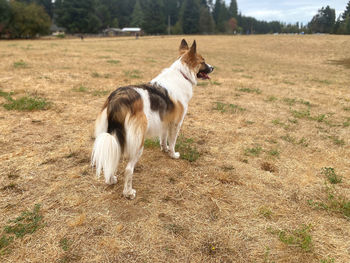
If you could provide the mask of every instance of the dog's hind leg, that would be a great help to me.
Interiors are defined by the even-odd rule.
[[[134,199],[136,195],[136,190],[132,188],[132,183],[134,168],[143,151],[143,146],[134,156],[130,157],[130,158],[125,170],[125,178],[123,194],[126,197],[132,199]]]
[[[142,113],[136,116],[130,120],[127,121],[126,128],[126,155],[128,158],[128,163],[125,170],[125,178],[123,194],[126,198],[134,199],[136,195],[136,191],[132,187],[132,183],[134,168],[141,155],[142,156],[144,139],[147,126],[147,120],[145,115]]]
[[[179,152],[175,152],[175,147],[178,134],[181,127],[181,125],[180,124],[172,123],[169,126],[169,156],[172,158],[177,159],[180,157],[180,153]]]
[[[167,127],[163,127],[160,137],[160,146],[162,151],[164,152],[168,152],[169,150],[168,144],[167,143],[168,133],[168,129]]]

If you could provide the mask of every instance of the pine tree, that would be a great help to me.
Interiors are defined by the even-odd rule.
[[[10,19],[11,13],[9,2],[6,0],[0,0],[0,36],[3,31],[4,31],[8,24]]]
[[[216,23],[216,29],[217,31],[222,33],[226,31],[226,26],[229,19],[230,18],[229,11],[226,6],[225,2],[221,0],[216,0],[216,4],[215,2],[213,13],[213,17]]]
[[[315,16],[314,16],[309,24],[309,28],[314,32],[325,33],[329,33],[333,32],[333,28],[335,24],[335,10],[327,6],[326,8],[322,7]]]
[[[347,16],[349,16],[350,14],[350,1],[349,1],[346,7],[344,12],[342,14],[342,19],[345,20],[346,20]]]
[[[215,29],[215,22],[209,10],[209,8],[202,6],[200,8],[199,28],[199,32],[203,34],[210,34],[214,33]]]
[[[231,2],[229,8],[229,13],[230,17],[237,18],[238,14],[238,8],[237,1],[235,0],[231,0]]]
[[[137,0],[134,7],[133,12],[131,16],[131,21],[130,25],[134,27],[141,27],[143,25],[144,21],[143,16],[144,16],[141,5],[139,0]]]
[[[181,19],[182,29],[184,34],[194,34],[199,32],[199,20],[200,16],[199,3],[197,0],[185,0],[183,4],[182,14]]]
[[[56,6],[56,14],[57,16],[56,21],[59,26],[66,28],[69,33],[97,33],[101,26],[101,22],[96,15],[96,0],[56,0],[55,4]]]
[[[143,29],[144,29],[146,33],[153,34],[160,34],[165,33],[166,27],[164,13],[162,12],[163,8],[162,1],[160,0],[147,0],[145,4],[144,13],[144,18]]]

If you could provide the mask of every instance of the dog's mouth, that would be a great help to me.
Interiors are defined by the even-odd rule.
[[[199,78],[203,80],[210,79],[210,78],[207,73],[203,72],[205,71],[199,71],[201,72],[197,73],[197,78]]]

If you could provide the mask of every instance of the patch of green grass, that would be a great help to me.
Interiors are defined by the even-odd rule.
[[[348,200],[344,197],[338,194],[336,191],[334,185],[330,186],[325,183],[326,187],[325,189],[326,197],[324,201],[318,201],[308,200],[308,204],[313,208],[319,210],[325,210],[325,211],[343,215],[346,219],[350,220],[350,200]]]
[[[289,118],[288,120],[289,122],[294,124],[298,124],[298,120],[296,119],[291,119]]]
[[[248,93],[252,93],[261,94],[262,92],[261,90],[257,88],[253,89],[249,88],[241,88],[237,90],[239,91]]]
[[[180,158],[186,160],[190,162],[193,162],[197,160],[200,156],[200,154],[197,149],[194,145],[194,140],[191,138],[185,138],[182,134],[178,137],[175,148],[180,154]]]
[[[245,150],[245,155],[250,156],[254,156],[256,157],[260,155],[262,151],[262,147],[260,146],[255,146],[257,147],[247,148]]]
[[[228,112],[233,113],[242,112],[247,110],[237,105],[233,104],[227,104],[220,102],[216,102],[214,107],[213,109],[222,112],[220,113]]]
[[[268,154],[275,157],[278,157],[280,153],[279,153],[278,149],[272,149],[268,151]]]
[[[319,115],[312,117],[309,118],[311,119],[319,122],[323,122],[325,120],[326,116],[326,114],[319,114]]]
[[[321,258],[320,263],[335,263],[335,259],[333,258],[327,257],[329,258],[323,259],[322,260]]]
[[[28,111],[42,110],[46,110],[50,107],[51,103],[42,98],[36,98],[28,97],[26,96],[19,99],[10,101],[9,103],[3,104],[4,108],[8,110]]]
[[[14,99],[11,95],[14,93],[9,92],[11,93],[4,92],[0,90],[0,96],[5,98],[8,102],[1,105],[6,109],[9,110],[25,111],[46,110],[51,106],[51,103],[46,100],[47,99],[42,98],[25,96],[18,99]]]
[[[259,214],[268,219],[271,219],[272,217],[273,212],[272,212],[270,208],[265,206],[263,206],[259,208]]]
[[[304,105],[311,107],[311,103],[308,101],[306,101],[302,99],[301,98],[298,102]]]
[[[350,107],[343,107],[343,110],[346,111],[350,111]]]
[[[281,136],[281,140],[282,138],[283,140],[293,144],[297,143],[296,142],[296,138],[292,136],[291,137],[288,133],[287,135]]]
[[[295,85],[295,83],[287,80],[286,80],[282,82],[286,84],[289,85]]]
[[[14,219],[8,221],[8,224],[4,226],[2,234],[0,238],[0,255],[2,255],[9,252],[9,247],[15,238],[23,238],[25,235],[33,233],[44,226],[42,222],[43,217],[40,212],[40,204],[36,204],[33,209],[33,211],[25,211],[18,217]]]
[[[327,180],[332,184],[337,184],[342,182],[342,177],[337,175],[335,172],[335,169],[331,167],[323,167],[321,171],[322,174],[326,176]]]
[[[296,100],[295,98],[283,98],[283,102],[288,105],[291,106],[295,105],[297,101]]]
[[[72,88],[74,89],[71,89],[75,92],[87,92],[88,90],[85,86],[81,85],[77,87]]]
[[[349,127],[350,125],[350,118],[347,118],[345,122],[343,123],[343,127]]]
[[[296,143],[304,147],[308,147],[309,144],[306,138],[303,137]]]
[[[101,77],[106,78],[108,78],[112,75],[108,74],[100,74],[96,72],[93,72],[91,75],[92,77],[97,78],[103,78]]]
[[[203,80],[202,82],[198,82],[197,85],[198,86],[208,86],[209,82],[204,82]]]
[[[242,75],[243,78],[252,79],[253,79],[253,76],[249,75]]]
[[[13,236],[8,236],[4,234],[0,237],[0,255],[3,255],[9,252],[9,248],[8,247],[12,242],[14,238]]]
[[[217,81],[213,81],[212,84],[213,85],[221,86],[219,85],[223,84]]]
[[[38,230],[39,228],[43,227],[42,221],[43,217],[40,213],[40,204],[36,204],[34,207],[33,211],[27,211],[23,212],[20,216],[12,220],[8,221],[9,225],[4,226],[4,232],[8,234],[12,234],[16,236],[17,238],[25,236],[27,234],[31,234]]]
[[[145,139],[144,143],[144,147],[147,148],[153,148],[160,147],[160,143],[158,138],[153,138],[155,139]]]
[[[266,100],[266,101],[271,102],[277,101],[279,99],[277,97],[273,96],[269,96]]]
[[[274,119],[276,120],[272,120],[272,123],[275,125],[279,125],[284,126],[285,124],[278,119]]]
[[[306,252],[310,252],[313,248],[312,237],[310,233],[312,229],[312,225],[310,224],[308,225],[303,225],[300,227],[296,229],[292,230],[271,230],[270,233],[278,235],[279,240],[285,244],[292,247],[298,247],[302,249],[302,250]]]
[[[296,110],[292,110],[291,112],[294,118],[303,119],[305,118],[308,119],[311,117],[310,110],[308,109],[306,110],[302,110],[298,111]]]
[[[94,96],[105,96],[109,94],[109,91],[107,90],[95,90],[90,93]]]
[[[65,251],[68,251],[70,248],[72,242],[70,241],[66,238],[62,238],[59,242],[59,246]]]
[[[344,146],[345,144],[345,143],[344,139],[340,139],[339,137],[335,136],[330,136],[328,137],[332,140],[335,145],[340,146]]]
[[[333,83],[329,80],[314,79],[311,79],[311,81],[322,84],[329,85]]]
[[[28,67],[27,63],[22,60],[18,61],[17,61],[13,63],[14,68],[26,68]]]
[[[244,71],[243,69],[232,69],[233,72],[239,72],[237,73],[241,72],[245,72]]]
[[[112,60],[107,60],[107,63],[116,65],[117,64],[121,63],[120,62],[119,60],[115,60],[111,59]]]
[[[131,78],[141,78],[141,72],[138,70],[127,70],[129,71],[124,71],[125,76]]]

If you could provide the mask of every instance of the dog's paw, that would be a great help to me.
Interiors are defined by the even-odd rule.
[[[106,184],[111,185],[118,183],[117,182],[117,177],[115,176],[111,176],[108,181],[106,178]]]
[[[180,157],[180,153],[178,152],[173,152],[169,154],[171,158],[176,159],[178,159]]]
[[[123,193],[124,197],[131,199],[131,200],[135,198],[136,196],[136,190],[132,189],[128,191],[124,191]]]
[[[169,147],[166,145],[161,145],[161,151],[165,152],[165,153],[169,152]]]

